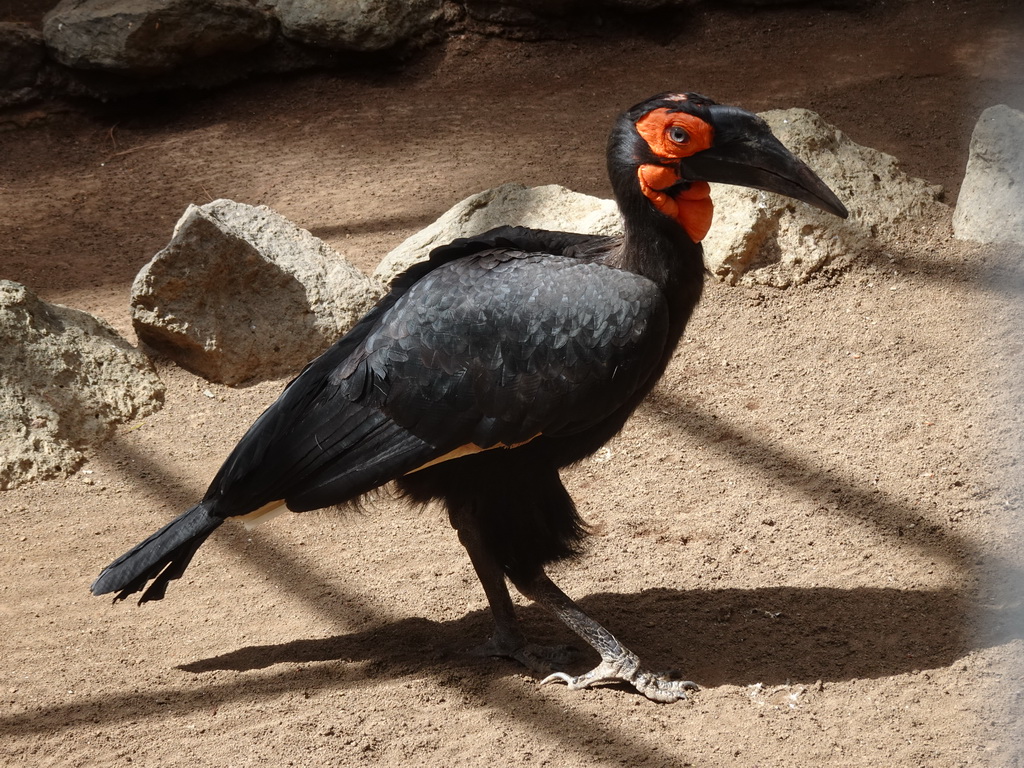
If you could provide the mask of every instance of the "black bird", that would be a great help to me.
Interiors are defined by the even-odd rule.
[[[765,122],[754,114],[690,93],[657,95],[621,114],[614,126],[607,149],[608,171],[624,224],[623,237],[605,237],[504,227],[432,250],[428,261],[412,267],[354,328],[301,372],[249,429],[218,472],[201,502],[105,568],[92,586],[94,595],[116,592],[115,601],[145,589],[139,602],[162,599],[169,582],[180,577],[200,545],[227,517],[260,518],[282,508],[299,512],[350,502],[392,480],[415,502],[442,501],[482,583],[497,626],[482,652],[515,658],[536,671],[551,671],[552,654],[527,643],[515,616],[506,578],[525,596],[544,604],[600,654],[600,664],[578,678],[559,671],[546,677],[579,689],[603,682],[626,681],[652,700],[682,699],[695,684],[654,674],[547,578],[545,565],[578,554],[587,530],[559,477],[559,470],[592,454],[615,435],[662,374],[701,295],[705,272],[700,243],[711,223],[710,181],[775,191],[845,218],[848,212],[829,188],[773,136]]]

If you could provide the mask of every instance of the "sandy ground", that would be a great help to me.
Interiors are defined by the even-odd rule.
[[[104,564],[196,500],[234,442],[283,384],[276,381],[238,390],[209,384],[162,362],[168,405],[154,417],[123,427],[73,476],[0,494],[5,533],[0,539],[0,763],[8,765],[261,765],[996,766],[1021,765],[1021,647],[1017,381],[1021,349],[1019,249],[985,249],[954,241],[948,218],[907,231],[905,241],[837,277],[782,292],[711,284],[679,354],[655,394],[608,450],[566,473],[567,483],[596,532],[585,558],[555,569],[555,579],[655,668],[675,668],[704,686],[689,702],[658,706],[625,689],[542,686],[512,663],[468,654],[490,631],[485,601],[467,560],[439,509],[414,510],[384,499],[363,514],[309,513],[247,533],[239,525],[221,528],[163,603],[138,608],[91,597],[86,588]],[[524,45],[468,38],[394,72],[320,74],[247,84],[217,93],[104,112],[64,103],[39,105],[4,118],[0,141],[0,272],[52,300],[97,313],[130,338],[128,292],[133,275],[166,241],[185,205],[222,197],[271,206],[369,269],[392,247],[466,195],[503,182],[556,183],[607,196],[602,147],[614,113],[661,89],[689,89],[753,109],[799,106],[816,110],[861,143],[893,153],[910,173],[944,185],[954,205],[973,124],[983,107],[1002,102],[1024,109],[1024,28],[1014,0],[999,2],[881,2],[853,10],[704,11],[645,35]],[[571,634],[533,605],[522,611],[538,640],[572,642]]]

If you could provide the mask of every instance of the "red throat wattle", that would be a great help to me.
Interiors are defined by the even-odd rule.
[[[713,128],[698,116],[661,107],[648,113],[636,121],[636,129],[652,151],[665,164],[651,163],[640,165],[637,172],[641,191],[660,212],[676,220],[694,242],[701,242],[709,230],[713,216],[713,206],[708,183],[703,181],[691,182],[680,191],[670,194],[669,190],[683,181],[677,171],[679,160],[710,148],[713,142]]]
[[[703,181],[690,182],[688,188],[672,196],[665,191],[681,180],[673,168],[645,163],[638,168],[638,174],[641,190],[660,212],[674,219],[680,224],[695,243],[701,242],[709,231],[713,218],[713,202],[710,196],[710,185]]]

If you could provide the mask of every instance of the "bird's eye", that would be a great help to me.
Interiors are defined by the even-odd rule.
[[[679,144],[686,144],[689,140],[689,135],[681,126],[671,126],[668,131],[668,136],[672,142]]]

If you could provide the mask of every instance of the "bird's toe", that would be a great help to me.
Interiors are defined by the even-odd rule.
[[[691,681],[675,679],[667,675],[652,672],[613,661],[605,660],[595,668],[579,676],[572,676],[562,672],[554,672],[541,680],[541,685],[559,682],[565,683],[569,689],[579,690],[601,684],[627,683],[632,686],[640,693],[650,700],[667,703],[687,699],[690,692],[699,690],[699,686]]]

